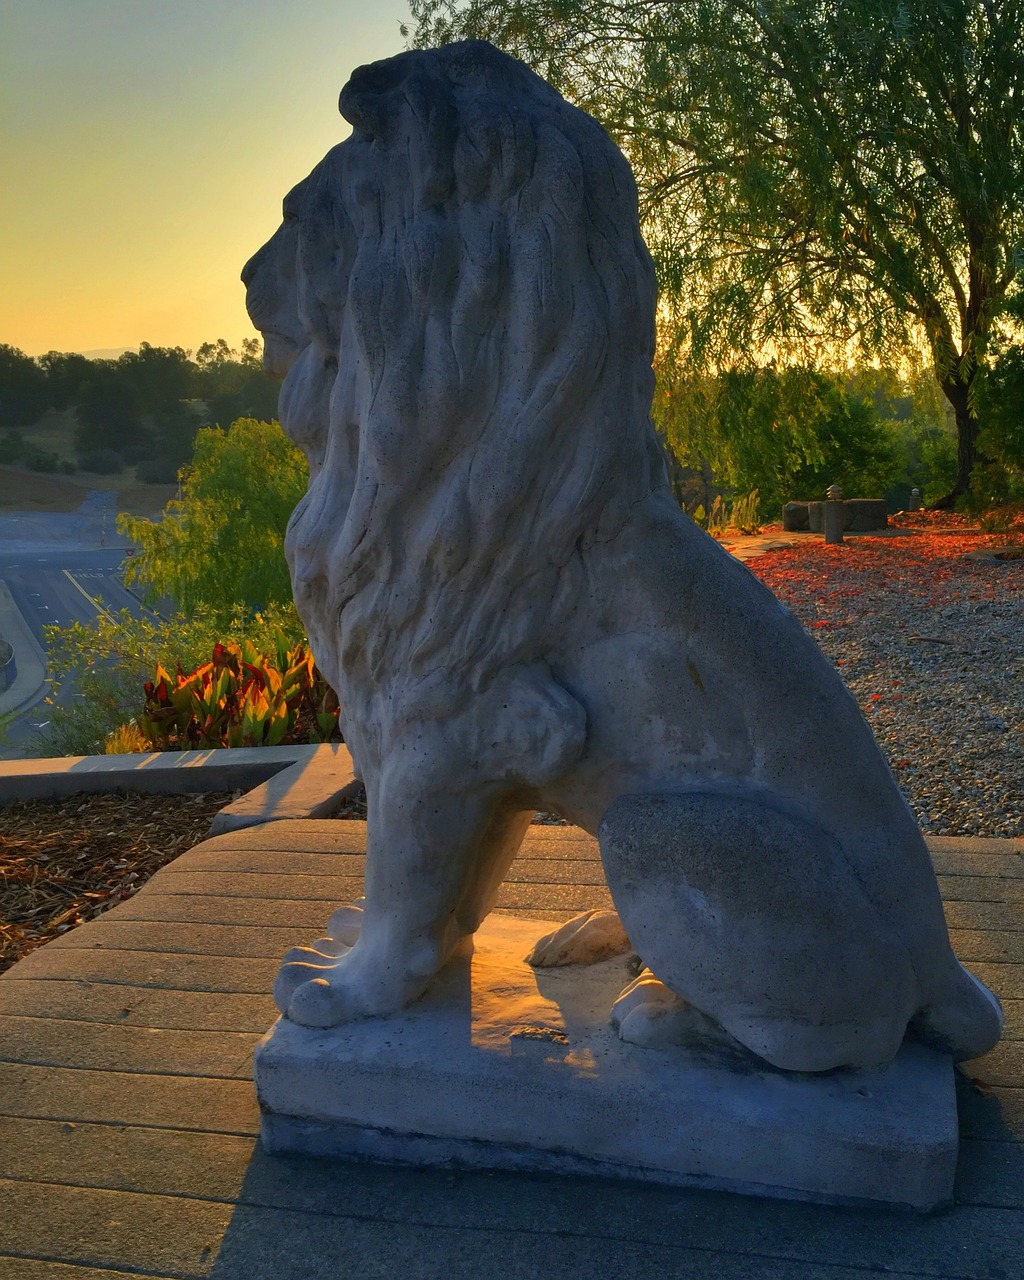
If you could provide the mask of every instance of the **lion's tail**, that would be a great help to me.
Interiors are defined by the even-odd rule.
[[[979,1057],[993,1048],[1000,1038],[1003,1028],[1003,1013],[999,999],[955,959],[940,981],[929,993],[929,1003],[913,1018],[912,1029],[924,1042],[951,1052],[955,1062]]]

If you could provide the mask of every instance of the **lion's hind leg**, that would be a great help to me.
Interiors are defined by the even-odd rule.
[[[814,823],[775,808],[758,794],[709,792],[623,797],[612,805],[600,823],[599,839],[608,882],[624,926],[643,961],[668,988],[759,1057],[782,1069],[805,1071],[881,1065],[894,1057],[922,998],[907,949],[868,898],[834,837]]]

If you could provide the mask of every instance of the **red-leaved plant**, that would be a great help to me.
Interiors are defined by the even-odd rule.
[[[286,639],[279,636],[276,655],[266,656],[247,641],[215,644],[211,660],[186,674],[179,666],[174,678],[159,663],[153,680],[145,682],[145,707],[137,723],[148,749],[177,750],[228,747],[276,746],[299,733],[313,743],[338,739],[338,699],[317,668],[308,645],[302,642],[289,649]]]

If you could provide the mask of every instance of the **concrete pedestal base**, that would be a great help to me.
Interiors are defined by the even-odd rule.
[[[255,1076],[263,1116],[262,1141],[269,1152],[369,1158],[421,1165],[453,1165],[591,1174],[828,1202],[883,1201],[926,1210],[950,1201],[958,1138],[952,1065],[949,1058],[909,1041],[885,1070],[813,1076],[785,1075],[743,1059],[691,1049],[649,1050],[621,1042],[607,1022],[612,1002],[630,977],[624,957],[591,966],[534,971],[521,959],[551,924],[491,916],[477,935],[474,949],[453,959],[424,998],[398,1017],[368,1020],[321,1032],[279,1020],[256,1049]]]

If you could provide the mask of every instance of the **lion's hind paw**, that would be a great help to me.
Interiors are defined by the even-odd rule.
[[[648,969],[644,969],[638,977],[621,992],[612,1009],[611,1022],[622,1040],[646,1048],[666,1048],[672,1046],[699,1046],[733,1044],[732,1038],[713,1020],[673,992]]]
[[[616,912],[608,910],[592,910],[574,918],[555,931],[541,938],[526,958],[526,962],[536,968],[556,967],[578,964],[593,964],[631,951],[631,943]]]

